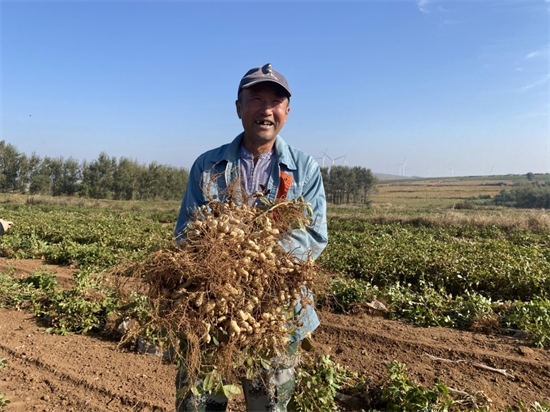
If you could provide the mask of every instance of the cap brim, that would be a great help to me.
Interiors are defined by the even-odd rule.
[[[274,80],[266,79],[259,79],[254,81],[253,81],[242,86],[241,89],[249,88],[250,87],[256,84],[258,84],[264,82],[269,82],[274,83],[278,85],[284,90],[285,90],[290,98],[291,94],[290,90],[283,85],[281,83]]]

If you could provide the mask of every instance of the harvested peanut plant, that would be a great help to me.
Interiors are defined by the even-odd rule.
[[[152,316],[148,326],[162,332],[175,355],[185,369],[189,383],[203,378],[202,390],[211,391],[235,392],[235,384],[244,376],[251,378],[257,375],[261,368],[269,369],[276,358],[283,362],[291,335],[303,325],[300,319],[301,307],[313,304],[309,291],[314,289],[320,284],[316,266],[312,259],[300,260],[284,247],[294,227],[305,229],[311,222],[311,209],[304,199],[269,201],[264,197],[236,202],[230,197],[225,201],[212,199],[195,212],[185,231],[186,238],[177,249],[160,251],[151,255],[146,262],[132,266],[133,275],[144,278]],[[260,206],[248,206],[256,202]]]

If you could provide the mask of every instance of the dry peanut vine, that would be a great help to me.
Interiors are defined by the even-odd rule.
[[[294,227],[305,229],[311,222],[311,208],[304,199],[269,201],[262,196],[259,207],[249,206],[248,199],[237,205],[229,196],[226,200],[212,199],[193,214],[193,218],[185,230],[186,239],[177,250],[160,251],[152,255],[148,261],[133,268],[134,275],[143,277],[148,287],[147,294],[151,308],[152,320],[149,325],[164,332],[179,361],[183,362],[189,382],[194,382],[199,378],[204,378],[204,390],[220,390],[238,382],[242,376],[253,377],[262,367],[268,368],[273,357],[284,358],[291,334],[303,325],[294,316],[296,306],[313,304],[306,291],[316,289],[319,279],[313,259],[300,260],[282,246]]]

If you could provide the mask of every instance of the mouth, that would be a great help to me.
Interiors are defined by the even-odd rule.
[[[263,120],[265,121],[255,121],[255,124],[262,126],[273,126],[274,124],[272,122],[268,121]]]

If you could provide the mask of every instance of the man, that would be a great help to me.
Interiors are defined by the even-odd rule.
[[[291,93],[285,77],[273,69],[271,63],[249,70],[241,80],[239,85],[236,104],[237,116],[241,119],[244,131],[230,143],[204,153],[196,160],[191,169],[187,188],[183,199],[175,231],[176,241],[184,241],[184,230],[194,209],[208,203],[208,198],[223,192],[234,179],[239,179],[249,195],[254,194],[263,187],[269,199],[281,198],[294,199],[302,195],[312,205],[314,223],[304,231],[297,229],[291,233],[292,242],[282,244],[286,249],[293,252],[298,258],[312,257],[316,259],[327,244],[326,209],[326,199],[319,166],[311,156],[286,144],[279,134],[287,120],[290,110],[289,102]],[[294,385],[294,364],[273,371],[269,380],[269,390],[259,381],[242,381],[248,411],[285,411]],[[195,410],[225,410],[227,398],[212,395],[196,399],[191,396],[177,402],[178,411]],[[292,336],[288,353],[295,355],[300,341],[320,324],[312,305],[297,310],[304,326]],[[179,376],[177,385],[181,387],[183,379]],[[208,184],[215,178],[215,184]]]

